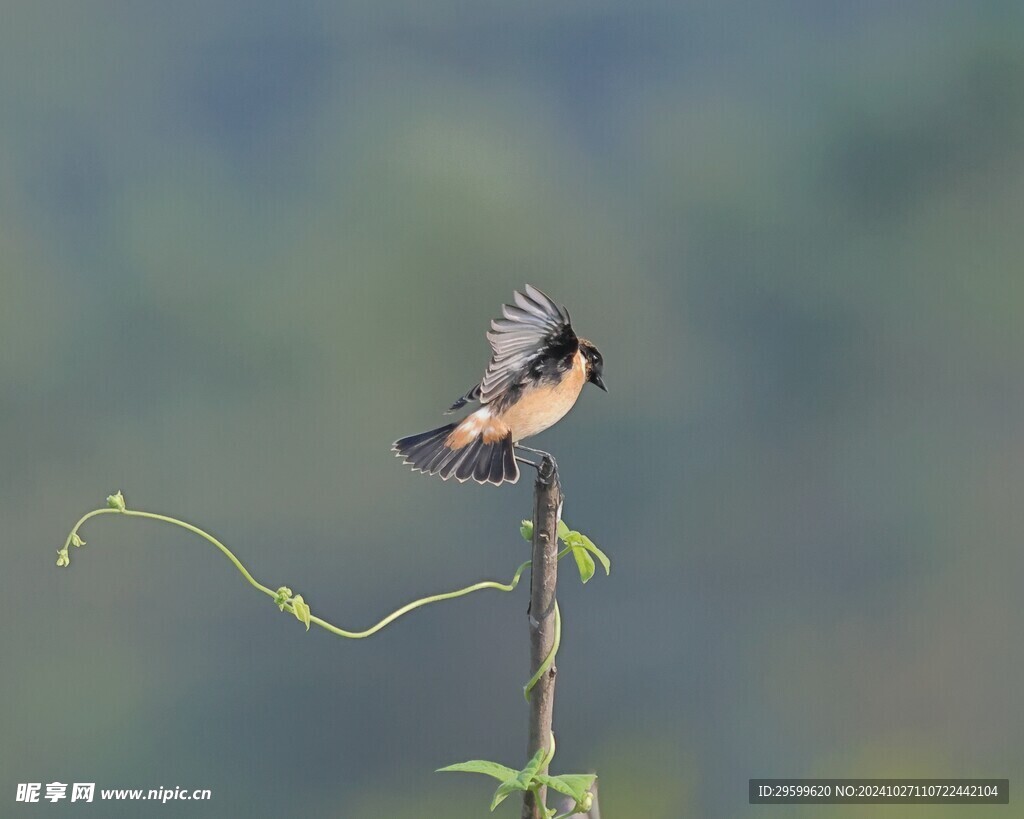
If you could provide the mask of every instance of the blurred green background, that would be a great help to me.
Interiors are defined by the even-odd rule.
[[[122,488],[131,506],[183,516],[222,537],[268,586],[290,585],[327,619],[360,629],[409,599],[487,578],[507,579],[528,552],[516,529],[531,507],[529,482],[499,489],[453,485],[409,473],[388,452],[392,439],[442,423],[441,411],[483,372],[488,319],[527,280],[570,307],[577,330],[602,348],[610,394],[588,389],[570,419],[535,441],[558,456],[568,497],[564,516],[612,555],[613,573],[582,588],[566,570],[560,585],[564,623],[555,721],[559,771],[599,770],[605,819],[760,816],[901,816],[905,808],[748,807],[749,776],[1008,776],[1019,789],[1024,765],[1022,559],[1024,460],[1024,7],[1015,2],[946,3],[500,2],[15,2],[0,14],[0,420],[3,626],[0,637],[0,814],[136,816],[483,817],[491,783],[432,769],[465,758],[525,761],[526,594],[485,593],[412,614],[370,641],[351,642],[302,628],[247,586],[209,545],[160,523],[102,518],[88,525],[69,570],[54,568],[56,552],[76,518]],[[16,783],[54,780],[111,786],[212,788],[211,804],[14,806]],[[979,808],[917,808],[914,816],[976,816]]]

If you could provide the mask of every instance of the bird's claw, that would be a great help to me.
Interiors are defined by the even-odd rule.
[[[537,481],[543,485],[550,485],[557,475],[557,463],[550,454],[544,453],[537,469]]]

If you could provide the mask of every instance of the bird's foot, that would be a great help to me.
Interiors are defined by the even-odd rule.
[[[539,464],[516,455],[516,459],[533,467],[537,470],[537,479],[542,485],[549,485],[554,480],[557,474],[557,463],[553,457],[548,453],[544,451],[519,444],[515,448],[541,456]]]

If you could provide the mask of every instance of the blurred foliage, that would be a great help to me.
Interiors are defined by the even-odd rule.
[[[525,747],[523,598],[467,600],[408,618],[372,645],[325,644],[268,610],[183,533],[96,521],[90,558],[58,573],[52,563],[68,523],[111,486],[200,522],[334,620],[372,622],[402,601],[489,575],[525,558],[511,527],[529,511],[528,488],[454,487],[407,473],[387,451],[396,436],[428,427],[478,377],[486,359],[485,322],[527,280],[568,305],[578,330],[602,348],[611,394],[588,391],[571,417],[537,442],[560,458],[568,516],[617,558],[599,599],[565,583],[558,687],[574,692],[554,718],[565,770],[601,770],[601,806],[610,817],[641,804],[646,817],[761,815],[745,803],[748,776],[908,774],[1005,776],[1024,769],[1020,628],[1023,337],[1024,11],[1018,3],[521,3],[238,3],[14,3],[5,6],[0,51],[0,513],[5,525],[0,591],[11,615],[0,637],[0,787],[59,778],[133,787],[212,787],[210,813],[436,817],[476,791],[428,772],[452,758],[520,759]],[[504,658],[497,646],[522,637],[521,657]],[[271,747],[282,733],[297,740],[285,758]],[[674,773],[682,784],[669,796],[654,785]],[[915,816],[971,815],[918,807]],[[653,778],[651,760],[677,760]],[[173,805],[161,815],[205,815]]]

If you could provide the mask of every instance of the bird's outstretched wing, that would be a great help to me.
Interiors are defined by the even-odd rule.
[[[557,305],[539,289],[527,284],[524,293],[514,292],[514,305],[502,305],[503,318],[493,320],[487,335],[493,354],[479,388],[478,398],[482,404],[512,400],[526,384],[558,375],[571,367],[572,360],[579,348],[579,341],[571,326],[570,316],[565,308]]]

